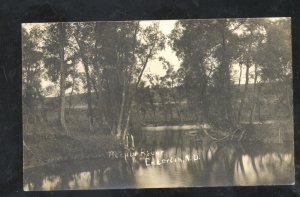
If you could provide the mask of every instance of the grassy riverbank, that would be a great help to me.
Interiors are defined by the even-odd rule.
[[[246,130],[247,131],[243,141],[258,143],[258,142],[263,143],[278,143],[293,142],[294,136],[293,128],[293,124],[291,122],[285,121],[270,121],[268,122],[251,124],[244,124],[242,125]]]
[[[86,122],[75,119],[69,122],[70,135],[68,136],[63,133],[55,124],[43,126],[39,125],[23,128],[28,132],[24,133],[23,156],[24,160],[23,165],[24,169],[43,165],[54,162],[69,160],[78,160],[94,158],[101,158],[105,157],[108,151],[118,151],[122,150],[122,143],[112,136],[108,134],[104,134],[100,129],[96,129],[96,133],[90,133],[87,128]],[[287,142],[293,142],[293,124],[286,121],[268,121],[270,122],[259,123],[255,123],[251,125],[247,123],[240,125],[246,129],[246,133],[242,141],[244,142],[269,144],[273,143],[277,143],[281,144]],[[182,131],[200,131],[197,125],[193,124],[172,124],[160,126],[154,125],[149,125],[143,128],[143,132],[152,131],[160,131],[162,132],[167,130]],[[199,133],[202,140],[208,139],[204,133]],[[138,133],[142,130],[138,129],[134,134],[138,141]]]
[[[47,164],[52,162],[68,160],[75,160],[95,158],[100,158],[105,157],[105,155],[108,151],[112,151],[120,150],[122,147],[120,143],[113,136],[98,134],[77,133],[69,136],[65,135],[57,134],[47,134],[43,134],[25,135],[24,138],[25,146],[24,144],[23,159],[24,157],[23,166],[24,169]]]

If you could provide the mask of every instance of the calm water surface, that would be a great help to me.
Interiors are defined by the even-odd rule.
[[[62,162],[40,167],[29,169],[24,171],[24,190],[53,190],[76,189],[122,188],[142,188],[175,187],[212,186],[271,184],[292,184],[294,181],[294,165],[293,146],[285,144],[284,145],[272,144],[265,145],[259,144],[225,143],[210,143],[202,141],[193,135],[189,135],[186,131],[148,131],[143,133],[139,141],[136,145],[135,151],[115,152],[108,153],[108,158],[102,159],[95,159],[80,161],[74,161]]]

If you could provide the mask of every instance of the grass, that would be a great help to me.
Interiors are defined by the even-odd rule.
[[[108,151],[117,150],[122,148],[121,144],[112,136],[99,134],[88,134],[80,133],[82,134],[70,135],[71,136],[63,135],[48,135],[46,138],[45,135],[30,135],[24,136],[24,140],[26,144],[26,147],[24,147],[23,156],[24,157],[23,166],[24,168],[28,168],[42,165],[57,161],[72,160],[86,159],[95,158],[101,158],[105,157]]]
[[[247,131],[246,137],[246,141],[251,142],[272,143],[276,143],[293,142],[294,137],[293,128],[294,125],[289,121],[274,121],[274,122],[259,124],[249,125],[245,125],[245,127]]]

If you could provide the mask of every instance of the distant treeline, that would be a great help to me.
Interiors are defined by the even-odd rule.
[[[150,98],[142,98],[140,103],[133,102],[132,106],[135,108],[135,113],[140,114],[140,120],[143,125],[152,124],[150,125],[173,124],[196,123],[200,120],[196,117],[199,113],[198,109],[192,107],[201,104],[199,103],[189,103],[188,98],[184,98],[178,103],[170,99],[161,99],[159,94],[153,89],[149,87],[148,91],[152,93],[147,94]],[[257,102],[257,108],[251,118],[249,111],[245,110],[242,115],[241,121],[251,123],[251,121],[260,121],[286,119],[290,116],[288,109],[284,100],[277,98],[274,88],[277,84],[258,84],[264,93]],[[85,113],[88,108],[86,100],[87,100],[86,93],[80,93],[82,94],[66,95],[67,106],[66,108],[67,112],[78,113]],[[58,109],[59,103],[59,97],[46,97],[43,110],[51,111]],[[245,84],[233,85],[234,98],[238,105],[243,95],[243,91],[245,87]],[[245,103],[245,109],[251,109],[251,100],[249,99],[253,93],[254,89],[254,84],[249,84],[249,89]],[[96,97],[95,93],[92,93],[92,100],[94,104],[96,101]],[[173,90],[165,88],[166,95],[170,94]],[[166,100],[168,102],[163,103]]]

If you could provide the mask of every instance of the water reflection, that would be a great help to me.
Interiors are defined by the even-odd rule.
[[[284,183],[284,180],[288,180],[292,174],[292,171],[288,172],[286,171],[293,162],[291,154],[268,153],[268,154],[252,157],[248,155],[242,155],[242,163],[236,163],[235,168],[235,181],[241,185],[248,185],[269,183],[270,184],[277,181],[278,182]]]
[[[294,180],[293,160],[294,161],[292,146],[282,145],[271,145],[216,143],[210,143],[202,138],[196,139],[194,135],[189,135],[185,132],[163,131],[152,132],[148,131],[142,135],[136,152],[128,152],[122,153],[123,157],[120,157],[119,153],[115,153],[118,157],[113,157],[102,160],[98,159],[82,161],[63,162],[55,165],[51,165],[28,170],[24,172],[24,190],[83,189],[112,188],[135,188],[172,187],[205,186],[244,185],[269,184],[292,184]]]

